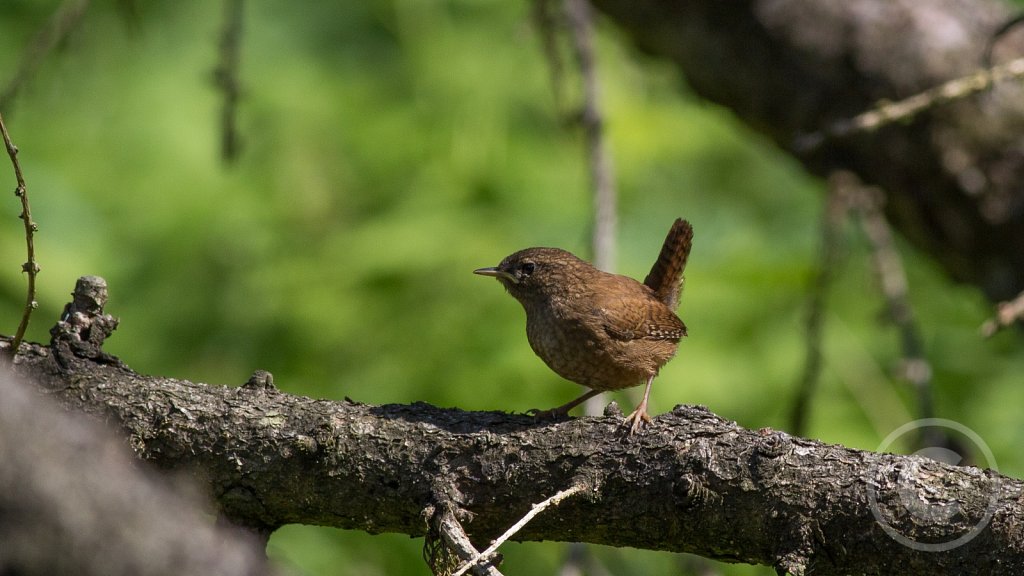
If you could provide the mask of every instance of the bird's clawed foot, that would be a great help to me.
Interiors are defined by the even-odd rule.
[[[629,436],[635,435],[643,426],[652,422],[651,418],[647,412],[648,403],[652,384],[655,374],[651,374],[647,379],[646,385],[641,402],[637,405],[636,409],[625,418],[620,426],[629,426]]]
[[[642,429],[644,425],[649,424],[653,421],[646,411],[646,406],[641,405],[622,420],[621,426],[625,426],[629,428],[629,435],[632,436]]]

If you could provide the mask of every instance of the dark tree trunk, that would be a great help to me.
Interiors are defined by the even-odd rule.
[[[730,108],[744,121],[790,151],[814,173],[824,175],[838,168],[854,171],[867,183],[879,185],[887,192],[887,214],[906,237],[937,260],[952,278],[980,286],[991,299],[1005,300],[1024,290],[1024,95],[1018,82],[1002,83],[993,90],[957,103],[932,107],[908,122],[893,124],[874,132],[829,139],[812,151],[796,145],[800,138],[871,108],[877,101],[902,99],[982,67],[986,45],[994,33],[1012,14],[1010,5],[998,0],[734,0],[593,0],[596,5],[629,34],[642,50],[673,60],[697,94]],[[1024,33],[1008,35],[996,44],[996,62],[1024,55]]]

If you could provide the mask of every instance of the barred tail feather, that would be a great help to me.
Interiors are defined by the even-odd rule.
[[[674,310],[677,306],[682,286],[683,273],[691,250],[693,231],[691,226],[686,220],[677,219],[673,224],[667,236],[657,260],[643,283],[653,290],[657,298]]]

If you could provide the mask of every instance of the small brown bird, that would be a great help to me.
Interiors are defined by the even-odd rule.
[[[475,274],[495,277],[524,307],[527,319],[527,336],[532,349],[556,374],[592,389],[564,406],[537,413],[544,416],[559,416],[596,394],[647,383],[642,401],[624,422],[633,434],[650,420],[647,409],[651,385],[660,368],[674,356],[679,340],[687,334],[685,325],[674,312],[678,303],[684,270],[692,244],[692,228],[685,220],[677,219],[670,230],[656,262],[642,284],[629,277],[604,272],[564,250],[553,248],[528,248],[507,256],[497,267],[476,269]]]

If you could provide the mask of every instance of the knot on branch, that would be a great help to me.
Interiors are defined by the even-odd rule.
[[[73,300],[65,306],[60,319],[51,330],[51,347],[58,362],[65,366],[74,357],[92,359],[104,363],[121,364],[117,358],[102,351],[102,344],[118,326],[119,319],[103,312],[108,296],[106,280],[97,276],[84,276],[79,278],[72,294]]]
[[[711,490],[706,486],[699,476],[692,474],[684,474],[675,479],[672,486],[673,493],[677,500],[677,506],[681,509],[687,509],[700,506],[717,504],[722,501],[722,497]]]
[[[260,369],[254,371],[250,377],[242,386],[243,389],[252,390],[258,390],[268,392],[273,392],[277,390],[273,380],[273,375],[268,371]]]
[[[608,417],[622,418],[624,415],[622,411],[616,401],[612,401],[604,408],[603,412],[603,416]]]

